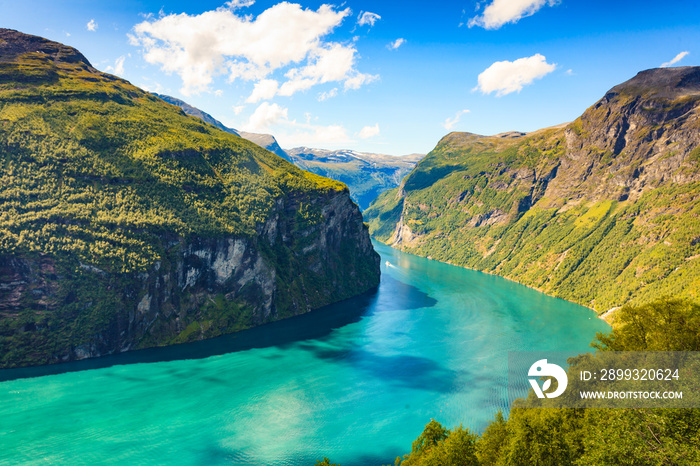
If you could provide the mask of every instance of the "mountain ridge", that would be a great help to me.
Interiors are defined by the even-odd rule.
[[[362,152],[350,150],[331,150],[300,147],[285,150],[280,147],[273,135],[258,133],[250,133],[227,127],[209,114],[179,99],[164,94],[154,94],[163,100],[180,108],[187,114],[198,118],[218,128],[246,139],[278,155],[303,169],[322,176],[337,180],[349,186],[352,199],[364,210],[377,195],[387,189],[397,186],[405,174],[410,171],[423,154],[412,154],[404,156],[395,156]]]
[[[489,137],[457,132],[446,135],[397,188],[382,195],[364,212],[374,237],[408,252],[504,276],[551,294],[603,311],[629,301],[638,304],[667,294],[698,299],[697,268],[692,266],[700,253],[700,227],[697,197],[700,190],[700,100],[699,67],[647,70],[614,88],[573,122],[525,134],[511,132]]]
[[[285,150],[280,147],[276,139],[271,134],[252,133],[241,131],[228,127],[209,114],[196,107],[192,106],[183,100],[164,94],[152,93],[157,97],[171,104],[181,108],[187,114],[199,118],[205,122],[214,126],[222,130],[236,135],[252,142],[289,161],[288,155]]]
[[[290,161],[301,168],[323,176],[343,182],[350,187],[352,196],[362,210],[366,209],[372,200],[386,190],[399,185],[403,176],[410,172],[423,154],[414,154],[399,156],[361,152],[352,150],[329,150],[300,147],[287,150]]]

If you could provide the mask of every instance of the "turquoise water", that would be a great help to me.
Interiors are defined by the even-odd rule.
[[[589,310],[497,277],[405,254],[379,244],[374,245],[382,257],[382,283],[375,292],[299,317],[206,342],[137,352],[67,365],[0,372],[0,426],[0,463],[44,464],[55,463],[312,465],[325,455],[344,466],[387,464],[406,451],[432,417],[447,426],[463,425],[480,431],[499,408],[507,408],[506,377],[507,352],[519,350],[586,350],[596,332],[610,329]]]

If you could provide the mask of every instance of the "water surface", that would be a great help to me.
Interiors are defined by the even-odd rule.
[[[460,424],[480,431],[499,408],[507,410],[506,369],[508,351],[535,350],[586,351],[596,332],[610,329],[588,309],[546,295],[501,278],[409,255],[375,243],[382,257],[382,283],[376,291],[306,315],[213,340],[46,368],[0,371],[0,425],[0,462],[30,464],[63,463],[311,465],[326,455],[345,466],[393,463],[394,458],[410,450],[411,443],[432,417],[449,427]]]

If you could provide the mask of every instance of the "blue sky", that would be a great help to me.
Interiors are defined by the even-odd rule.
[[[613,86],[634,76],[639,71],[667,64],[674,66],[698,65],[700,54],[700,5],[693,1],[652,2],[648,1],[505,0],[417,2],[350,1],[325,4],[317,1],[284,2],[243,0],[186,2],[165,0],[79,1],[0,1],[0,26],[46,37],[78,48],[98,69],[118,75],[143,88],[176,96],[206,111],[232,128],[275,134],[283,148],[305,146],[334,149],[342,148],[398,155],[430,151],[443,135],[455,130],[489,135],[507,131],[529,131],[573,120]]]

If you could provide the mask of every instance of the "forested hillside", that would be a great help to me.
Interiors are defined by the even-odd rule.
[[[304,312],[357,294],[379,284],[379,264],[357,206],[351,202],[346,185],[305,172],[254,144],[206,124],[121,79],[96,71],[79,51],[48,40],[0,28],[0,308],[0,367],[50,363],[211,337]]]
[[[382,194],[365,213],[373,235],[383,242],[415,254],[504,276],[551,294],[603,311],[627,303],[640,304],[665,295],[698,299],[700,286],[700,71],[698,67],[651,69],[610,90],[603,98],[572,123],[525,134],[514,132],[488,137],[465,133],[449,133],[395,189]]]

